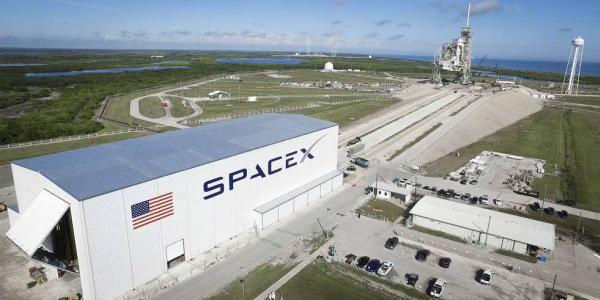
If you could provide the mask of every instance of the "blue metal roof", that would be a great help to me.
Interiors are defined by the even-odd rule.
[[[249,117],[213,123],[202,126],[132,139],[75,150],[15,161],[14,164],[39,172],[79,201],[134,185],[239,154],[337,125],[331,122],[294,114],[261,114]]]

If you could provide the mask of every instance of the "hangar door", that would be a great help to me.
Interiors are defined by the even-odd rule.
[[[32,256],[52,230],[58,223],[69,207],[69,204],[46,190],[42,190],[33,202],[23,213],[7,233],[6,236],[25,252],[30,256]]]
[[[183,239],[182,239],[166,247],[166,256],[168,269],[169,268],[173,266],[178,262],[185,260],[184,251],[184,246]]]

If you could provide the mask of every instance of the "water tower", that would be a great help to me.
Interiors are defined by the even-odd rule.
[[[575,94],[578,94],[579,79],[581,71],[582,57],[584,44],[584,40],[581,36],[577,36],[572,42],[568,63],[565,72],[562,85],[561,92],[568,94],[573,94],[573,87],[575,83]],[[566,85],[566,91],[565,88],[565,83]]]

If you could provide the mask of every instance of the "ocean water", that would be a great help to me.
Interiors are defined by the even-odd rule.
[[[76,76],[92,74],[106,74],[117,73],[132,72],[153,71],[175,69],[188,69],[191,67],[181,66],[148,66],[146,67],[136,67],[118,68],[104,69],[86,70],[78,71],[56,72],[32,73],[26,73],[25,76],[28,77],[45,77],[68,76]]]
[[[302,59],[294,58],[268,58],[219,58],[215,60],[223,63],[232,63],[255,64],[266,64],[287,65],[296,65],[302,63],[303,61]]]
[[[564,73],[566,68],[567,62],[553,61],[527,60],[519,60],[501,59],[487,58],[482,62],[482,58],[477,57],[472,59],[472,64],[475,69],[481,63],[481,65],[487,67],[508,69],[530,71],[545,72]],[[583,64],[582,62],[581,75],[600,76],[600,63],[594,62],[585,62],[585,55]],[[391,55],[386,57],[422,61],[433,61],[433,56],[405,55]]]

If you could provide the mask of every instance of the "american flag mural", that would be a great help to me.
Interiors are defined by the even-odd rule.
[[[146,225],[170,216],[174,214],[173,203],[173,198],[172,191],[168,193],[164,194],[147,200],[131,205],[131,209],[133,229],[136,229]]]

